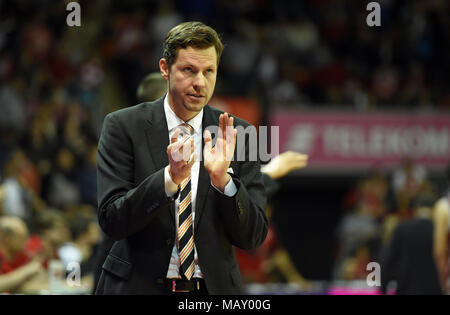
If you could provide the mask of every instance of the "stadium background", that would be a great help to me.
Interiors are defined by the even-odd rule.
[[[90,221],[95,219],[96,195],[95,152],[103,118],[109,112],[136,104],[136,88],[145,75],[158,70],[164,36],[171,27],[184,20],[200,20],[216,29],[226,45],[221,61],[213,104],[258,125],[280,127],[280,151],[293,150],[311,155],[308,167],[290,174],[280,181],[280,190],[271,201],[278,242],[288,253],[299,273],[314,285],[307,288],[283,285],[290,281],[279,274],[271,274],[272,284],[249,286],[250,293],[326,293],[336,282],[348,287],[355,283],[363,291],[373,291],[365,285],[367,261],[376,261],[395,224],[411,217],[411,201],[422,194],[437,199],[447,187],[445,173],[450,161],[450,46],[450,6],[447,0],[381,1],[381,27],[369,27],[366,22],[368,1],[311,0],[295,1],[206,1],[79,1],[81,9],[81,26],[68,27],[66,23],[68,1],[1,1],[0,5],[0,161],[3,215],[12,214],[22,218],[33,233],[36,213],[49,208],[62,214],[69,230],[73,232],[77,213],[86,213],[85,226],[80,228],[84,234]],[[393,139],[376,140],[377,129],[391,128],[398,139]],[[243,274],[248,284],[254,282]],[[379,148],[388,141],[388,148]]]

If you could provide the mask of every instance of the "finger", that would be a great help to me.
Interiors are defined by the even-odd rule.
[[[183,145],[183,141],[173,140],[175,141],[168,145],[167,150],[167,154],[172,154],[174,152],[179,151],[181,146]],[[171,142],[173,139],[172,137]]]
[[[175,132],[172,134],[171,139],[171,143],[175,143],[178,139],[179,133],[180,133],[180,129],[178,128],[176,128]]]
[[[228,113],[225,112],[223,116],[223,125],[222,130],[225,136],[226,132],[226,129],[228,125],[228,119],[229,121]]]
[[[223,118],[223,114],[220,114],[219,119],[219,130],[218,128],[219,132],[222,128],[223,122],[222,116]]]
[[[235,129],[231,126],[227,126],[225,140],[227,140],[223,143],[227,146],[231,146],[232,145],[234,141],[234,137]]]
[[[235,148],[236,142],[237,130],[229,126],[228,128],[227,126],[227,131],[226,150],[226,157],[227,161],[231,161],[233,159]]]
[[[226,131],[226,138],[227,142],[231,143],[233,141],[234,127],[233,129],[234,123],[234,119],[235,118],[231,117],[227,120]]]
[[[189,138],[189,136],[188,135],[184,135],[180,140],[176,141],[173,145],[173,150],[178,150],[176,151],[180,150],[182,152],[183,147],[186,142]]]
[[[170,159],[176,162],[179,162],[183,160],[183,146],[185,138],[184,137],[181,141],[177,141],[169,145],[168,148],[167,152]]]
[[[179,162],[183,160],[183,156],[180,150],[176,150],[172,148],[173,149],[168,152],[169,160],[176,162]]]
[[[234,124],[234,117],[230,116],[229,121],[228,119],[228,124],[229,126],[233,126]]]
[[[223,113],[225,114],[221,114],[219,128],[219,132],[222,132],[222,137],[225,133],[226,123],[227,117],[227,113]]]
[[[189,160],[190,161],[186,164],[186,168],[188,169],[191,169],[193,165],[198,159],[198,155],[194,153],[193,152]]]
[[[203,134],[204,140],[204,151],[208,153],[211,152],[212,146],[212,139],[211,134],[209,130],[205,130]]]
[[[183,154],[183,160],[188,162],[192,154],[193,153],[192,148],[193,139],[191,137],[190,141],[185,141],[183,145],[182,156]]]
[[[308,159],[308,155],[304,155],[302,154],[297,157],[297,160],[295,164],[297,165],[297,167],[301,168],[306,166],[307,164]]]

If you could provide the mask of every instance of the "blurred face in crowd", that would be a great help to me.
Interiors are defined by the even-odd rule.
[[[3,217],[0,226],[0,248],[7,253],[12,256],[23,251],[25,247],[28,237],[28,230],[25,224],[19,218],[13,217]]]
[[[210,99],[214,91],[217,74],[217,55],[215,47],[211,46],[207,48],[196,48],[190,46],[178,50],[177,57],[174,63],[170,66],[164,58],[160,60],[160,69],[163,76],[169,82],[169,103],[173,111],[183,120],[187,121],[194,117],[200,112]]]

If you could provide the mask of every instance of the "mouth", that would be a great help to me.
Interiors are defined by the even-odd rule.
[[[196,99],[200,99],[204,98],[204,95],[198,94],[186,94],[190,97]]]

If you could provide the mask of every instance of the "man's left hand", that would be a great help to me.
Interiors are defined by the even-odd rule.
[[[223,192],[231,177],[227,172],[234,154],[237,131],[233,126],[234,118],[225,113],[220,115],[219,120],[219,124],[218,137],[214,147],[212,147],[212,139],[211,134],[207,129],[204,134],[204,165],[210,176],[213,185]]]

